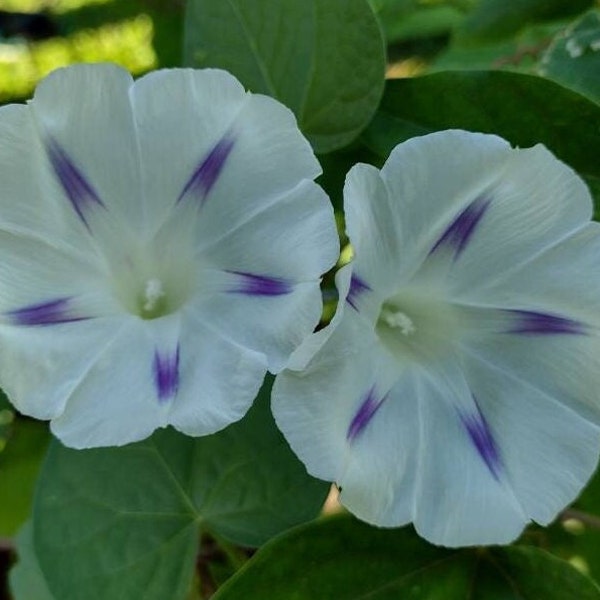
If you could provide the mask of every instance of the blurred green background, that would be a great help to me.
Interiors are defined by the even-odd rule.
[[[183,0],[0,0],[0,103],[29,98],[37,81],[55,68],[76,62],[99,62],[108,61],[118,63],[137,75],[160,66],[175,66],[181,62],[181,37]]]

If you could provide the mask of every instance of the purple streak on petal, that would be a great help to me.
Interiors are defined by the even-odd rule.
[[[489,470],[493,477],[498,481],[502,468],[502,464],[499,449],[494,438],[487,422],[475,398],[473,397],[475,405],[476,411],[470,414],[459,412],[460,419],[477,451]]]
[[[46,146],[49,159],[55,173],[73,208],[88,230],[89,226],[84,213],[93,205],[105,206],[91,184],[61,146],[54,140],[50,138]]]
[[[201,162],[192,175],[179,196],[178,202],[182,200],[185,196],[191,195],[197,198],[202,206],[211,190],[217,181],[226,162],[235,144],[235,140],[227,133],[212,149]]]
[[[504,311],[515,317],[515,322],[505,333],[545,335],[557,334],[578,335],[582,335],[587,333],[586,327],[583,323],[564,317],[553,314],[535,311],[519,310],[508,310]]]
[[[345,301],[353,308],[358,311],[357,302],[358,297],[364,292],[371,290],[370,286],[355,274],[353,274],[351,278],[349,291]]]
[[[170,400],[176,395],[179,385],[179,371],[180,349],[178,344],[174,353],[170,354],[162,353],[158,350],[155,350],[153,366],[154,381],[157,394],[160,403]]]
[[[359,408],[352,420],[347,431],[346,439],[351,442],[358,437],[370,422],[386,399],[387,399],[387,395],[380,399],[377,399],[375,395],[375,389],[371,388]]]
[[[443,246],[447,246],[454,249],[454,258],[456,259],[466,247],[479,223],[484,215],[492,200],[480,196],[462,211],[445,231],[435,244],[430,252],[430,255]]]
[[[285,279],[261,275],[238,271],[226,271],[236,276],[236,281],[227,291],[228,293],[249,295],[252,296],[277,296],[289,294],[293,288],[292,284]]]
[[[91,318],[72,314],[70,305],[72,298],[67,297],[30,305],[4,313],[14,325],[29,326],[37,326],[52,325],[79,321]]]

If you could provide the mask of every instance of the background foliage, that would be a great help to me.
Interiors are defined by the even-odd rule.
[[[15,414],[4,397],[0,397],[0,566],[4,575],[14,562],[10,579],[13,600],[221,599],[409,598],[536,599],[600,599],[600,477],[596,476],[577,502],[549,528],[530,527],[516,545],[504,548],[449,550],[434,547],[418,538],[410,528],[379,530],[342,515],[318,518],[328,486],[309,477],[276,430],[268,408],[269,381],[246,419],[213,436],[194,440],[165,429],[145,441],[122,448],[76,452],[51,441],[46,426]],[[291,107],[325,168],[321,181],[339,212],[345,172],[357,161],[381,165],[394,145],[412,136],[453,127],[495,133],[522,147],[542,142],[586,179],[600,208],[600,5],[592,0],[189,0],[186,4],[172,0],[4,0],[0,4],[0,101],[23,100],[46,72],[69,62],[111,60],[126,66],[136,75],[157,67],[182,65],[226,67],[253,91],[272,95]],[[2,10],[25,13],[18,23]],[[330,275],[326,279],[326,299],[332,298]]]

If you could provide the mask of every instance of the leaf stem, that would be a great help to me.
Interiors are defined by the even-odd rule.
[[[560,521],[565,521],[569,519],[574,519],[578,520],[591,528],[595,529],[600,530],[600,517],[576,509],[570,508],[563,511],[560,516]]]

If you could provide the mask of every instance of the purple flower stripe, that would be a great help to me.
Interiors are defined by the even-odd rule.
[[[236,281],[227,291],[228,293],[249,295],[252,296],[277,296],[289,294],[293,288],[292,283],[284,279],[238,271],[226,271],[236,276]]]
[[[174,353],[170,354],[160,352],[159,350],[155,350],[153,365],[154,382],[159,402],[162,403],[174,398],[178,390],[180,373],[179,375],[180,349],[178,344]]]
[[[493,477],[498,481],[502,468],[502,464],[499,449],[494,438],[487,422],[475,398],[473,397],[475,404],[476,412],[470,414],[459,412],[460,419],[468,434],[471,441]]]
[[[578,335],[582,335],[587,333],[587,328],[583,323],[564,317],[548,313],[534,311],[520,310],[505,310],[516,319],[514,323],[505,333],[545,335],[557,334]]]
[[[462,211],[445,231],[435,244],[430,252],[432,254],[441,247],[446,246],[453,249],[455,260],[463,252],[492,201],[481,195]]]
[[[217,181],[234,146],[235,140],[227,133],[212,149],[203,160],[194,172],[182,191],[178,199],[178,202],[188,195],[198,198],[202,207],[211,190]]]
[[[359,408],[352,420],[347,431],[346,439],[350,442],[354,441],[364,430],[387,398],[387,395],[380,399],[375,396],[375,389],[371,388]]]
[[[50,138],[46,145],[48,156],[56,176],[58,179],[73,208],[88,230],[89,230],[89,225],[84,214],[94,205],[105,206],[91,184],[61,146],[54,140]]]
[[[345,301],[353,308],[358,311],[357,302],[358,297],[364,292],[371,290],[370,286],[355,274],[353,274],[351,278],[349,291]]]
[[[65,297],[41,303],[26,306],[21,308],[6,312],[5,314],[14,325],[27,326],[42,326],[73,322],[89,319],[90,317],[79,316],[72,314],[70,304],[73,299],[69,297]]]

